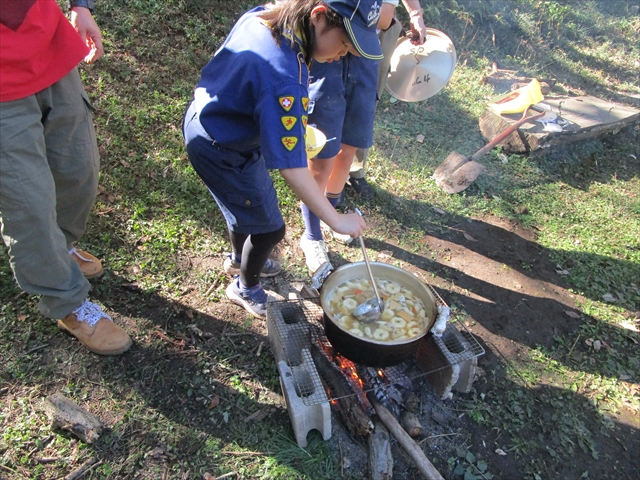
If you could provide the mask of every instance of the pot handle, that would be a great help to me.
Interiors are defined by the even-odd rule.
[[[313,275],[311,279],[311,287],[316,290],[319,291],[327,277],[333,272],[333,267],[329,261],[323,263]]]

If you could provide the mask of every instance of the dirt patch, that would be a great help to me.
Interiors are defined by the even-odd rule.
[[[455,317],[477,338],[487,353],[479,358],[478,377],[470,394],[456,393],[451,400],[438,399],[429,383],[421,383],[419,417],[426,433],[418,441],[441,474],[449,480],[460,479],[469,468],[480,478],[637,478],[640,422],[635,412],[623,405],[616,411],[604,412],[595,407],[588,386],[558,389],[554,375],[563,368],[607,377],[609,356],[596,354],[585,342],[585,327],[596,327],[606,335],[617,335],[613,328],[584,314],[578,307],[584,299],[572,293],[546,249],[537,244],[535,232],[492,216],[473,220],[454,216],[409,247],[366,237],[366,243],[380,261],[396,264],[430,283],[455,312]],[[172,470],[195,473],[183,460],[197,455],[201,445],[219,445],[222,452],[236,447],[253,451],[265,440],[258,417],[267,419],[283,438],[294,438],[268,342],[265,322],[257,321],[226,299],[223,292],[230,278],[222,273],[223,254],[180,259],[189,277],[180,283],[181,294],[170,300],[129,281],[125,275],[109,271],[93,286],[92,297],[106,306],[110,314],[131,333],[137,342],[128,354],[111,359],[96,358],[52,326],[46,327],[47,349],[37,349],[39,361],[20,363],[27,376],[35,368],[51,369],[51,381],[38,387],[38,397],[62,390],[73,394],[77,378],[82,378],[82,408],[99,413],[110,429],[95,449],[100,458],[121,470],[112,478],[124,478],[136,471],[148,472],[140,478],[155,478]],[[366,440],[349,436],[334,417],[334,435],[324,443],[314,431],[309,438],[324,445],[338,461],[343,478],[363,478],[367,458]],[[279,282],[309,281],[295,231],[280,244],[276,253],[286,266],[279,278],[264,280],[264,287],[277,291]],[[412,479],[421,477],[401,448],[393,443],[395,479]],[[165,418],[183,428],[177,443],[155,433],[152,423]],[[335,267],[358,255],[356,245],[345,246],[332,242],[331,257]],[[144,412],[129,420],[123,402],[103,410],[103,398],[131,399],[130,405],[146,405]],[[17,383],[0,390],[6,404],[29,393]],[[282,457],[276,460],[304,472],[303,462]],[[540,350],[548,353],[538,371],[531,366]],[[145,449],[143,458],[132,464],[131,455],[142,455],[136,449]],[[372,214],[368,220],[372,225],[385,220]],[[214,279],[203,286],[203,274]],[[559,338],[567,344],[558,349]],[[48,446],[40,454],[47,457]]]

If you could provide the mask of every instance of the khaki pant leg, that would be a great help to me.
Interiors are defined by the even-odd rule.
[[[85,232],[87,222],[97,193],[99,170],[99,155],[89,100],[85,92],[77,69],[73,69],[68,75],[52,86],[46,91],[39,93],[40,103],[51,109],[44,124],[44,131],[48,162],[56,184],[56,208],[58,225],[65,235],[68,247],[72,246]]]
[[[76,69],[56,84],[34,95],[0,104],[0,212],[2,237],[9,250],[10,263],[19,286],[28,293],[42,296],[39,307],[43,315],[53,318],[62,318],[80,305],[87,296],[90,285],[69,253],[70,243],[82,234],[95,196],[98,168],[95,139],[87,107],[82,98],[84,92]],[[75,91],[75,105],[71,100]]]
[[[395,21],[387,30],[379,32],[378,37],[380,42],[383,58],[379,63],[378,80],[378,85],[377,98],[380,99],[386,86],[392,56],[396,46],[402,27],[401,22]],[[365,174],[364,171],[369,149],[357,149],[356,156],[350,168],[350,177],[355,178],[364,178]]]

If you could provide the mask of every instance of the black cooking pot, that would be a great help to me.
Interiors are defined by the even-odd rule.
[[[431,291],[415,276],[399,268],[387,264],[376,262],[369,263],[374,277],[394,281],[406,287],[412,292],[423,302],[427,316],[427,320],[424,330],[416,336],[405,340],[385,342],[362,338],[350,333],[335,322],[329,312],[328,306],[331,294],[335,288],[347,281],[362,278],[369,278],[364,262],[345,264],[338,268],[328,276],[322,285],[320,299],[324,314],[324,323],[326,336],[336,351],[353,362],[373,367],[386,367],[398,364],[408,359],[415,354],[421,340],[428,332],[436,321],[437,309],[436,301]]]

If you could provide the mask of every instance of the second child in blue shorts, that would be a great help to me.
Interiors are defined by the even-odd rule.
[[[267,295],[259,283],[261,273],[273,274],[280,270],[279,264],[268,259],[272,249],[285,236],[285,228],[269,169],[277,169],[298,197],[320,218],[338,232],[357,238],[367,226],[357,214],[338,214],[316,183],[308,168],[304,138],[308,115],[309,94],[308,89],[309,66],[313,60],[321,63],[337,61],[351,51],[380,56],[380,47],[370,18],[378,3],[371,0],[287,0],[253,9],[242,16],[212,59],[202,70],[201,78],[185,116],[183,130],[189,158],[194,168],[212,194],[227,222],[233,253],[232,266],[239,267],[239,274],[226,289],[228,298],[260,318],[266,315]]]
[[[309,167],[320,188],[331,203],[335,207],[345,184],[357,148],[367,149],[372,145],[378,71],[378,57],[349,55],[337,62],[327,63],[313,63],[311,69],[309,123],[315,126],[329,138],[335,137],[338,141],[328,142],[316,157],[309,161]],[[301,209],[305,230],[299,244],[305,255],[307,267],[312,275],[324,262],[329,262],[328,249],[324,241],[321,226],[321,221],[304,202]],[[341,236],[342,241],[349,242],[352,237]]]

